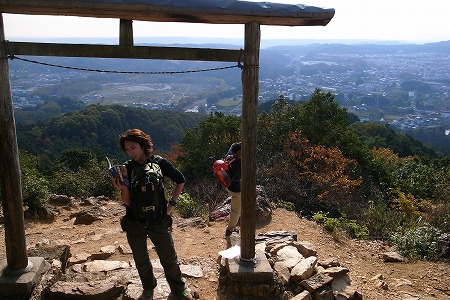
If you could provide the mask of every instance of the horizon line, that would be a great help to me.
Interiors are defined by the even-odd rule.
[[[421,44],[445,42],[450,41],[450,40],[415,40],[375,39],[340,38],[335,38],[327,39],[319,38],[315,39],[311,38],[307,39],[285,38],[269,38],[265,39],[261,39],[261,45],[269,43],[273,45],[278,42],[295,44],[322,43],[338,42],[345,43],[381,43],[390,44],[388,43],[397,44]],[[135,42],[143,43],[142,39],[149,39],[162,40],[168,41],[173,39],[186,40],[206,41],[202,44],[211,44],[223,41],[243,42],[244,38],[233,38],[229,37],[223,38],[196,37],[176,36],[136,36],[134,38]],[[119,37],[112,37],[108,36],[102,37],[41,37],[19,36],[14,37],[9,37],[6,39],[11,41],[28,40],[33,41],[42,40],[53,40],[84,40],[88,41],[97,40],[116,40],[118,43]],[[177,44],[176,40],[170,43]],[[150,43],[153,41],[145,41]]]

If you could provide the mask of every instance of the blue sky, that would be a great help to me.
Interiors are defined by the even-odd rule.
[[[448,15],[450,11],[450,0],[429,0],[425,1],[411,0],[309,0],[303,1],[294,0],[276,1],[267,1],[291,4],[299,4],[336,9],[335,16],[327,26],[307,27],[261,26],[262,39],[315,39],[319,40],[340,39],[346,39],[413,42],[418,43],[450,40],[450,19]],[[58,16],[34,16],[3,14],[6,39],[18,41],[30,38],[53,38],[118,37],[119,25],[119,20],[111,19],[82,18]],[[224,25],[165,23],[145,22],[133,21],[134,37],[157,37],[244,38],[244,25]]]

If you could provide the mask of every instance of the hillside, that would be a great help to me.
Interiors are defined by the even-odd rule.
[[[107,155],[111,157],[122,157],[122,152],[118,146],[118,135],[124,131],[133,128],[139,128],[149,133],[152,137],[157,151],[169,151],[171,146],[179,143],[184,134],[185,129],[196,126],[200,120],[203,120],[207,116],[199,114],[190,114],[166,110],[149,110],[116,105],[90,105],[80,110],[74,111],[61,115],[56,115],[44,121],[22,123],[17,125],[17,130],[19,149],[38,155],[43,154],[57,156],[67,148],[87,148],[93,151],[104,151],[103,155]]]
[[[18,122],[17,130],[19,149],[33,154],[37,156],[57,157],[65,150],[71,148],[86,148],[96,152],[102,159],[105,155],[116,158],[124,158],[117,144],[117,135],[130,128],[140,128],[150,133],[155,143],[155,148],[160,152],[168,152],[173,145],[179,144],[187,129],[197,126],[199,122],[206,119],[207,115],[201,114],[185,113],[168,110],[150,110],[117,105],[91,105],[61,114],[55,114],[48,118],[41,121],[34,121],[30,120]],[[352,128],[364,143],[371,148],[378,147],[390,148],[401,156],[414,155],[437,157],[432,148],[407,135],[401,131],[395,130],[388,126],[374,123],[360,123],[357,116],[352,113],[347,113],[348,118],[353,123]],[[277,100],[273,100],[260,104],[258,108],[259,113],[269,113],[272,106]],[[296,105],[300,102],[289,101],[289,105]],[[33,115],[40,115],[38,112]]]
[[[318,253],[319,260],[331,257],[337,258],[341,265],[350,270],[350,277],[366,300],[384,300],[413,299],[417,300],[432,299],[442,300],[450,298],[450,270],[448,262],[411,261],[406,263],[385,263],[381,257],[382,253],[392,250],[389,246],[381,242],[353,240],[340,236],[335,238],[314,222],[298,217],[295,213],[280,209],[275,209],[271,221],[267,224],[257,226],[256,234],[281,230],[297,232],[298,240],[308,241],[314,245]],[[119,203],[109,202],[101,207],[106,216],[88,225],[75,225],[73,215],[80,211],[93,208],[79,203],[75,205],[54,207],[58,213],[55,221],[50,224],[26,220],[26,240],[29,251],[39,249],[60,244],[70,244],[72,256],[81,253],[98,253],[100,248],[109,245],[127,245],[126,238],[119,226],[119,218],[123,212],[123,208]],[[214,300],[239,300],[233,291],[219,287],[216,259],[219,251],[226,249],[227,242],[224,238],[225,221],[211,222],[205,227],[181,226],[183,220],[175,216],[174,227],[173,236],[178,255],[181,261],[201,261],[204,268],[213,267],[212,271],[206,272],[202,278],[187,278],[191,289],[198,292],[201,299]],[[131,254],[121,254],[117,251],[108,260],[132,261]],[[5,258],[5,248],[2,242],[0,249],[0,259]],[[4,241],[4,227],[0,225],[0,239]],[[381,285],[379,280],[372,279],[380,274],[385,285]],[[149,252],[152,259],[158,258],[153,249]]]

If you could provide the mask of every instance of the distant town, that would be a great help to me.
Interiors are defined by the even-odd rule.
[[[288,99],[298,100],[307,98],[316,87],[336,94],[338,101],[350,111],[358,115],[361,121],[388,123],[401,129],[409,129],[423,127],[433,127],[449,123],[450,114],[450,61],[450,55],[446,54],[420,53],[405,53],[400,51],[392,54],[328,54],[317,54],[314,61],[299,58],[291,63],[288,67],[295,71],[289,76],[279,76],[275,78],[269,78],[261,80],[261,100],[267,100],[272,97],[274,88]],[[306,67],[316,66],[317,72],[313,74],[302,74],[302,70]],[[351,69],[348,65],[359,62],[363,65],[360,70]],[[401,86],[405,82],[410,82],[411,86]]]
[[[332,92],[340,104],[358,116],[362,122],[386,123],[402,130],[446,126],[450,129],[450,41],[438,43],[419,45],[374,45],[316,44],[297,46],[275,46],[261,50],[259,99],[260,103],[276,99],[281,95],[290,100],[306,101],[315,88]],[[154,109],[175,109],[190,112],[208,113],[212,111],[222,111],[228,114],[240,115],[242,92],[239,69],[212,72],[200,75],[168,76],[139,77],[135,75],[114,76],[71,70],[13,61],[10,72],[14,107],[18,109],[28,109],[44,103],[49,96],[76,98],[86,103],[119,104]],[[141,62],[126,63],[126,67],[140,71],[144,68],[166,70],[175,66],[181,69],[203,68],[202,64],[154,61],[146,65]],[[91,61],[87,62],[76,59],[51,58],[53,63],[79,67],[92,65]],[[95,68],[116,69],[124,65],[105,60],[95,64]],[[208,62],[208,67],[215,65]]]

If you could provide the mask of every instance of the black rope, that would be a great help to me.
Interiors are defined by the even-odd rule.
[[[205,72],[219,70],[229,69],[238,67],[243,68],[239,60],[237,65],[221,67],[205,69],[192,70],[178,71],[163,71],[157,72],[135,71],[126,71],[108,70],[104,70],[84,68],[65,66],[48,63],[38,61],[29,59],[21,58],[14,55],[7,55],[10,60],[16,59],[27,62],[48,66],[62,68],[75,70],[95,72],[106,73],[131,74],[149,74],[153,75],[158,74],[158,75],[165,74],[181,74],[188,73]]]

